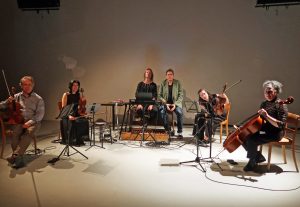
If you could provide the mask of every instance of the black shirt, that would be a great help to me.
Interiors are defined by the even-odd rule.
[[[270,122],[266,121],[264,121],[262,126],[261,131],[264,131],[271,136],[274,136],[278,138],[280,137],[281,133],[284,129],[288,113],[288,109],[286,104],[279,104],[275,102],[279,99],[277,98],[273,99],[275,100],[270,101],[266,101],[262,102],[260,108],[262,108],[266,110],[270,116],[280,121],[278,124],[280,126],[278,127],[273,126]],[[263,117],[261,118],[264,120],[265,120]]]
[[[136,90],[136,94],[140,92],[150,92],[152,93],[152,97],[156,99],[155,100],[157,99],[157,85],[153,82],[152,82],[148,84],[147,84],[142,81],[142,82],[139,83]]]
[[[169,104],[173,104],[174,103],[173,100],[172,96],[173,84],[172,85],[168,85],[168,96],[167,103]]]
[[[67,96],[67,105],[74,104],[72,116],[79,116],[78,109],[79,102],[80,98],[80,93],[74,93],[76,94],[69,93]]]

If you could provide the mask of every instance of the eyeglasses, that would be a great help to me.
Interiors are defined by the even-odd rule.
[[[266,90],[265,93],[269,95],[274,93],[276,91],[270,90]]]

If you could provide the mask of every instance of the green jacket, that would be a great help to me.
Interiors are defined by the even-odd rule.
[[[181,84],[179,80],[173,79],[173,83],[172,96],[174,104],[179,107],[182,108],[183,96],[183,89]],[[161,84],[159,90],[158,99],[164,103],[168,102],[167,101],[168,95],[168,84],[167,80],[164,80]]]

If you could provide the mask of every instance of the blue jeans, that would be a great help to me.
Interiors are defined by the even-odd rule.
[[[176,107],[174,111],[177,117],[177,133],[182,133],[183,125],[183,113],[182,108],[181,108],[177,106]],[[170,127],[168,122],[168,118],[166,106],[162,105],[159,109],[160,114],[163,121],[163,123],[165,130],[170,131]]]

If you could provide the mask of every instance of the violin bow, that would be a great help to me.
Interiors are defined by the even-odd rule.
[[[226,82],[224,89],[226,89],[222,92],[224,93],[231,88],[236,85],[240,83],[242,80],[240,80],[234,83],[230,86],[226,88],[227,84]]]
[[[7,82],[4,70],[2,68],[2,72],[3,76],[6,86],[9,96],[11,96],[11,95]]]

